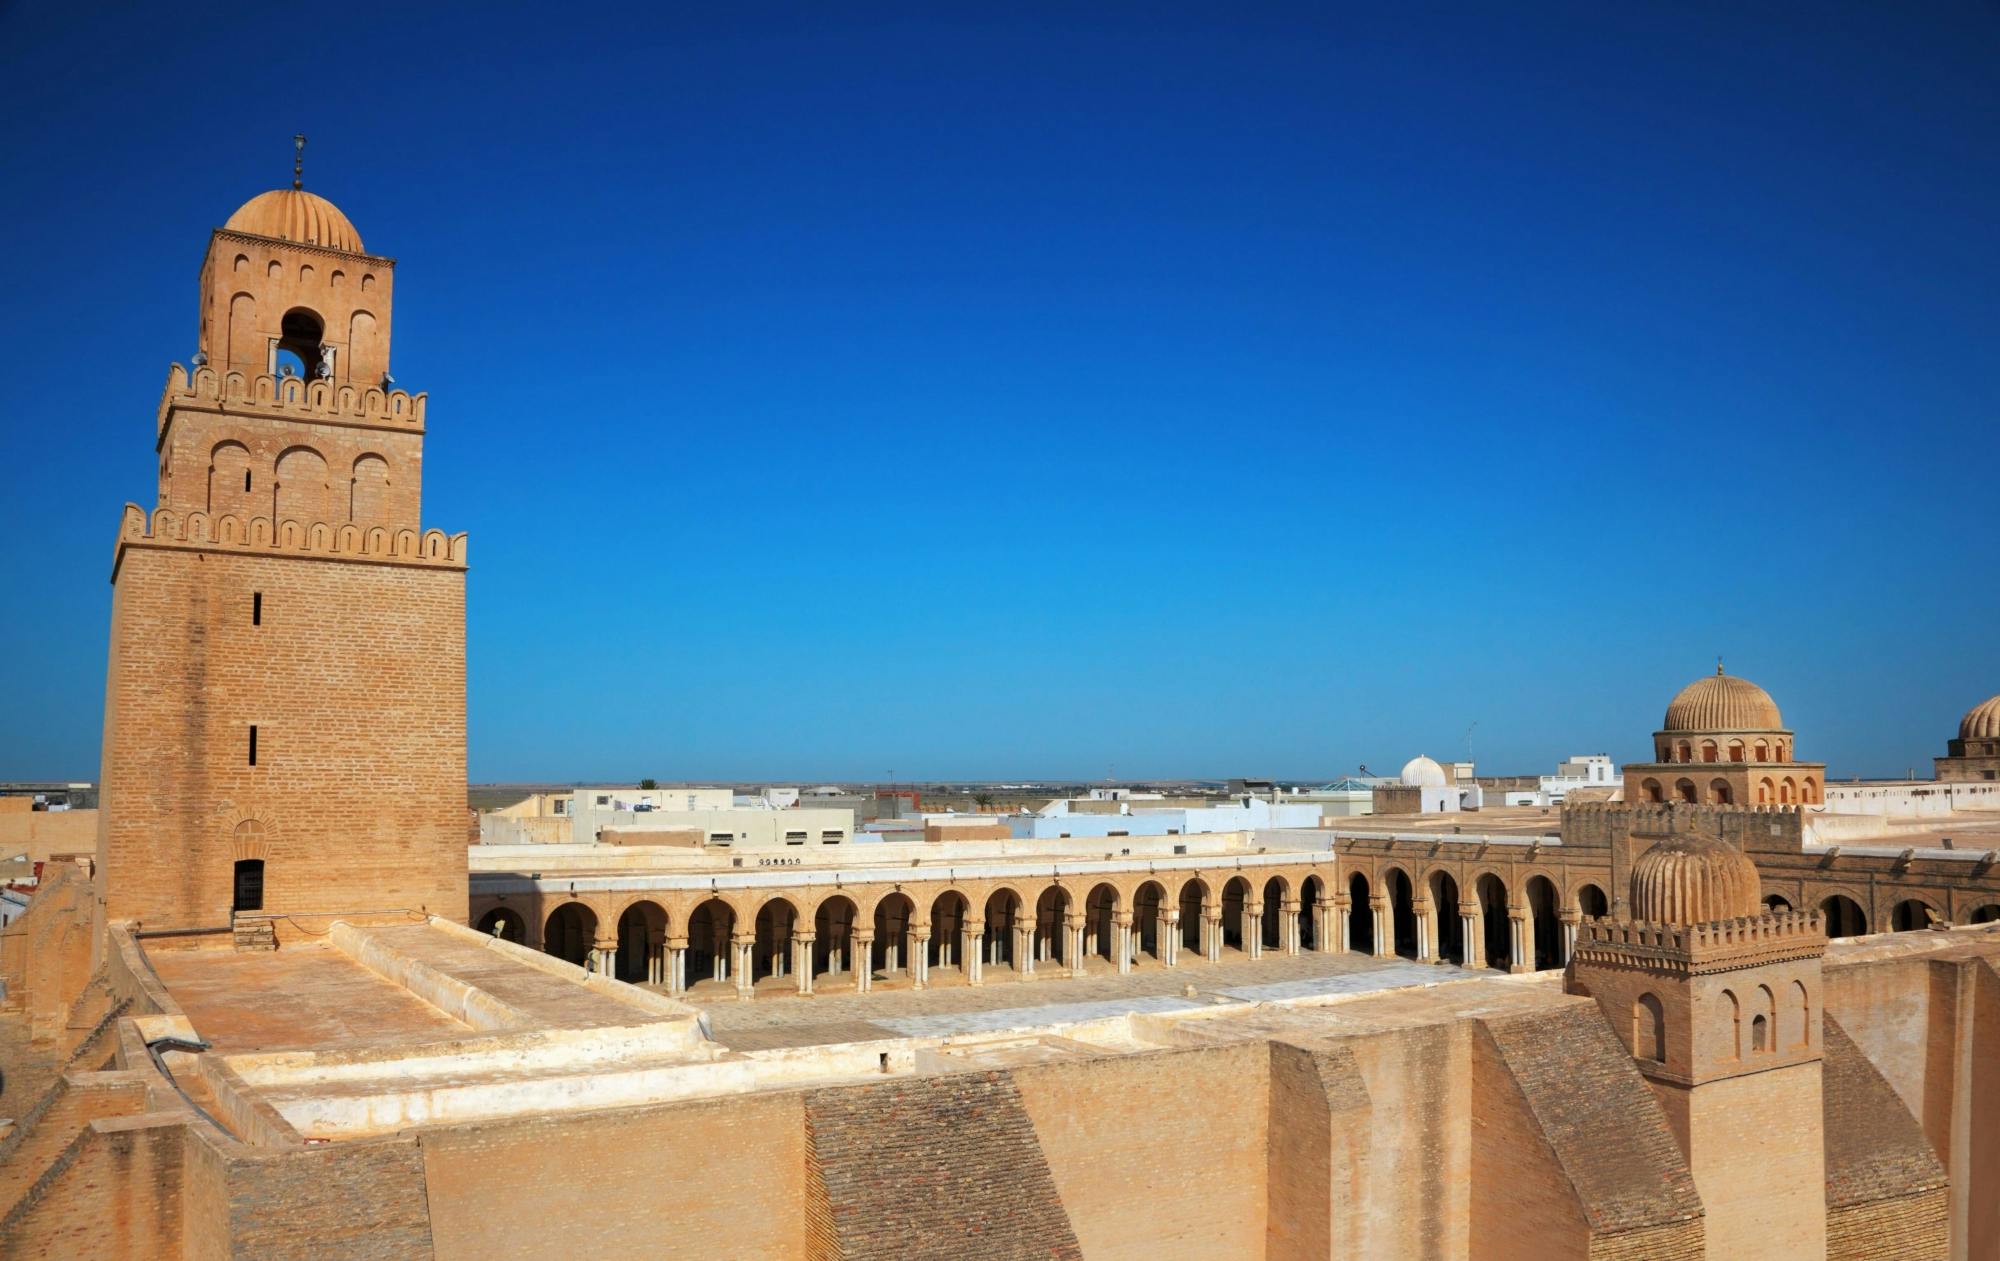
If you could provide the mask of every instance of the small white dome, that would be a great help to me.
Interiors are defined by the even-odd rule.
[[[1448,787],[1448,779],[1442,765],[1425,755],[1419,755],[1404,765],[1399,779],[1404,786],[1431,787]]]

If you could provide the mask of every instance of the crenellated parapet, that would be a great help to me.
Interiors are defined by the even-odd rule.
[[[276,521],[264,516],[211,515],[203,512],[179,513],[165,507],[149,514],[137,504],[125,505],[114,557],[113,580],[127,548],[136,547],[317,557],[336,560],[463,570],[467,567],[468,536],[464,533],[448,534],[439,529],[415,530],[322,522]]]
[[[1586,919],[1579,926],[1574,956],[1576,961],[1614,967],[1638,966],[1681,975],[1703,975],[1823,955],[1827,941],[1818,912],[1789,911],[1689,925],[1664,924],[1606,918]]]
[[[249,413],[274,418],[388,428],[421,434],[424,430],[427,394],[269,374],[252,375],[205,366],[190,370],[178,363],[171,365],[159,407],[156,433],[164,436],[174,409],[187,407]]]

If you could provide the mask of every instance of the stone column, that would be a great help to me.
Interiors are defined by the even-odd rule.
[[[733,938],[734,955],[732,969],[735,975],[736,988],[739,999],[748,1001],[754,997],[754,961],[755,935],[751,934]]]
[[[1352,903],[1350,894],[1343,892],[1336,895],[1334,901],[1334,909],[1335,933],[1337,941],[1333,948],[1342,952],[1348,951],[1350,939],[1350,921],[1352,909]]]
[[[1334,936],[1335,908],[1323,897],[1315,906],[1315,939],[1318,949],[1322,952],[1336,952],[1344,948],[1344,942],[1337,940]]]
[[[963,967],[969,985],[982,985],[985,956],[985,926],[983,920],[967,920],[964,927]]]
[[[1580,911],[1574,908],[1565,908],[1560,915],[1560,921],[1562,925],[1562,956],[1556,962],[1565,966],[1573,957],[1576,938],[1581,917]]]
[[[1534,970],[1534,963],[1526,907],[1509,907],[1510,948],[1509,971],[1515,973],[1528,972]]]
[[[1262,941],[1262,903],[1245,901],[1242,906],[1242,947],[1246,958],[1254,960],[1261,958],[1263,948]]]
[[[593,951],[595,962],[593,970],[607,977],[616,978],[616,961],[619,944],[616,937],[598,940]]]
[[[1417,928],[1417,958],[1419,962],[1431,962],[1437,957],[1437,923],[1429,897],[1425,895],[1413,902]]]
[[[873,931],[861,930],[850,930],[851,951],[850,966],[853,971],[857,993],[868,993],[872,987],[873,953]]]
[[[1079,978],[1086,975],[1086,953],[1083,947],[1085,932],[1085,921],[1083,916],[1071,914],[1065,918],[1065,930],[1069,935],[1069,947],[1068,952],[1071,975]]]
[[[1178,952],[1180,948],[1181,924],[1180,919],[1181,913],[1177,907],[1162,912],[1163,925],[1160,931],[1161,953],[1165,967],[1178,967]]]
[[[1464,965],[1469,968],[1483,967],[1485,963],[1482,908],[1477,900],[1461,900],[1459,907],[1462,929]]]
[[[1018,926],[1015,931],[1014,948],[1015,971],[1023,977],[1032,977],[1034,973],[1036,944],[1033,924]]]
[[[793,941],[793,954],[796,961],[796,988],[801,995],[811,995],[813,991],[813,949],[816,939],[815,933],[794,934]]]
[[[727,930],[718,924],[713,927],[713,934],[711,942],[711,956],[712,976],[708,979],[722,981],[730,978],[732,971],[733,948]]]
[[[1379,958],[1393,957],[1395,953],[1393,934],[1394,926],[1386,894],[1376,893],[1369,898],[1369,907],[1373,932],[1373,956]]]
[[[907,934],[910,942],[909,965],[914,988],[920,990],[928,987],[928,944],[931,929],[928,923],[911,927]]]
[[[1288,899],[1280,902],[1280,934],[1286,955],[1298,955],[1302,950],[1299,924],[1300,904],[1296,899]]]
[[[685,956],[688,943],[686,937],[670,937],[665,940],[666,956],[664,968],[664,982],[670,995],[681,995],[686,990],[685,967]]]

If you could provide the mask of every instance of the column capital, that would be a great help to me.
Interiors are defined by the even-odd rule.
[[[665,938],[664,945],[670,949],[686,949],[689,944],[689,938],[684,935],[679,936],[669,936]]]

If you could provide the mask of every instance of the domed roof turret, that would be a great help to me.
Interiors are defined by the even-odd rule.
[[[1405,764],[1400,775],[1400,783],[1405,786],[1432,787],[1446,787],[1449,781],[1443,768],[1439,763],[1425,755],[1420,754]]]
[[[1764,689],[1747,680],[1724,674],[1718,664],[1717,674],[1702,678],[1682,689],[1667,707],[1662,729],[1672,732],[1737,731],[1775,731],[1783,729],[1782,718],[1774,701]]]
[[[1959,736],[1961,740],[2000,739],[2000,694],[1977,705],[1967,712],[1960,723]]]
[[[1634,862],[1630,879],[1630,913],[1634,920],[1653,923],[1689,925],[1763,915],[1760,878],[1753,862],[1741,851],[1723,841],[1698,836],[1676,835],[1659,840]]]
[[[225,223],[225,229],[353,253],[364,253],[359,233],[345,215],[328,200],[298,187],[264,192],[243,205]]]

